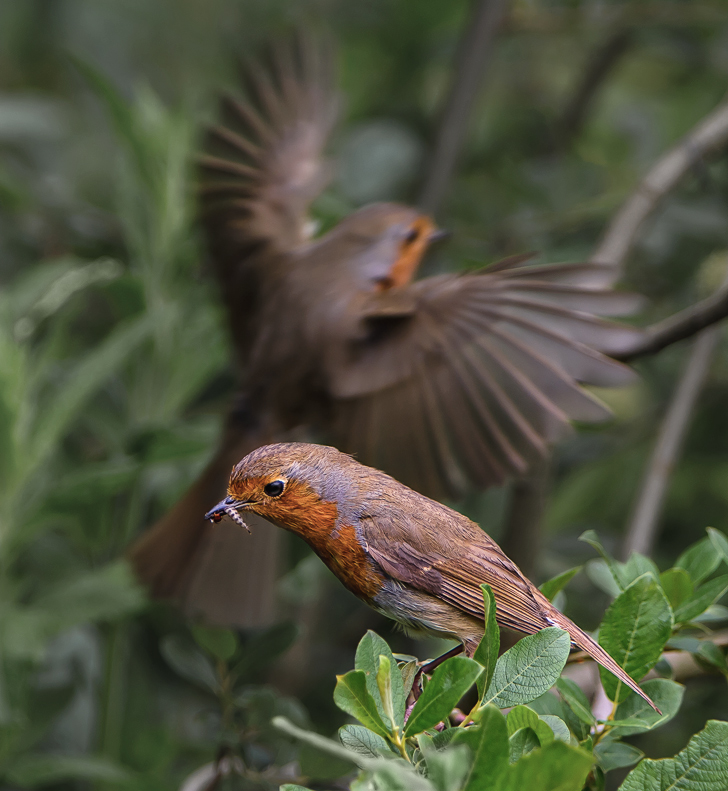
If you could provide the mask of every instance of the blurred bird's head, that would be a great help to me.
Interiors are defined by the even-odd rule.
[[[411,281],[425,253],[431,244],[448,236],[447,232],[436,228],[431,218],[410,207],[392,203],[377,203],[363,207],[342,220],[327,237],[332,243],[346,247],[344,258],[355,271],[358,279],[362,278],[379,291],[405,285]]]

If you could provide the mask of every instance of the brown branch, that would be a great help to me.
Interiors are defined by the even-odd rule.
[[[644,335],[632,348],[620,353],[609,355],[616,359],[626,362],[657,353],[668,346],[691,337],[708,327],[728,317],[728,288],[722,288],[718,292],[688,308],[646,328]]]
[[[446,102],[428,175],[419,202],[422,210],[432,215],[437,212],[445,194],[455,166],[472,108],[482,82],[488,60],[492,53],[494,39],[504,16],[507,0],[475,0],[466,28],[458,56],[450,93]]]
[[[674,147],[663,156],[650,170],[628,200],[623,205],[609,225],[591,259],[594,263],[604,263],[614,268],[615,279],[619,276],[621,269],[636,241],[639,229],[658,204],[703,157],[728,142],[728,101],[724,100],[716,109],[702,120]]]
[[[671,475],[680,453],[696,403],[705,382],[720,332],[720,327],[711,327],[699,335],[690,351],[689,358],[659,431],[658,437],[639,492],[634,510],[623,541],[622,554],[626,561],[634,551],[650,556],[654,542],[659,518],[661,514]]]
[[[626,561],[634,551],[647,555],[651,553],[670,478],[679,455],[699,396],[708,375],[710,365],[720,334],[720,326],[704,327],[705,315],[721,316],[714,306],[721,304],[721,300],[708,301],[712,310],[696,310],[697,306],[683,313],[683,320],[677,323],[674,316],[668,321],[666,331],[664,321],[661,335],[676,338],[675,327],[692,328],[696,331],[702,330],[695,340],[686,365],[661,426],[655,446],[636,500],[635,506],[623,541],[622,554]],[[718,294],[722,301],[728,303],[725,294],[728,290],[728,274],[726,274]],[[652,342],[660,333],[652,332]]]
[[[634,40],[632,30],[621,28],[612,33],[603,44],[593,52],[590,59],[583,70],[583,75],[573,95],[566,105],[556,126],[555,148],[565,150],[579,134],[584,126],[588,110],[599,90],[625,53],[628,51]]]

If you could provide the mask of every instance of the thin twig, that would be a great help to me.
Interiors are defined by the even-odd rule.
[[[588,110],[599,90],[623,56],[629,49],[634,40],[633,32],[629,29],[621,28],[612,32],[603,44],[593,52],[582,73],[583,75],[572,97],[566,104],[560,119],[557,123],[554,147],[562,150],[566,149],[582,130],[586,119]]]
[[[658,204],[703,157],[728,142],[728,100],[724,100],[716,109],[702,120],[674,147],[663,156],[651,169],[631,196],[623,205],[609,225],[591,259],[594,263],[603,263],[613,267],[615,280],[620,274],[622,268],[635,242],[639,229]]]
[[[488,60],[492,53],[494,39],[504,15],[507,0],[475,0],[459,52],[451,90],[446,103],[429,172],[419,202],[422,210],[430,214],[436,213],[446,192],[461,146],[472,108],[482,82]]]
[[[697,337],[689,354],[689,358],[663,422],[639,492],[636,504],[623,541],[622,554],[625,561],[635,551],[649,556],[652,550],[670,478],[680,452],[698,398],[705,382],[721,327],[715,326],[705,330]]]
[[[636,241],[639,229],[663,197],[668,194],[701,158],[728,141],[728,99],[698,124],[672,149],[655,164],[609,225],[591,260],[609,265],[614,271],[614,280],[620,276],[623,265]],[[728,288],[693,307],[648,329],[639,344],[626,352],[613,356],[624,361],[655,352],[674,342],[687,338],[728,315]],[[524,523],[519,508],[512,506],[504,531],[504,542],[515,545],[521,533],[528,536],[528,541],[533,541],[542,517],[537,511],[532,512],[529,523]],[[533,478],[522,483],[520,495],[536,502],[537,491],[544,482]]]
[[[728,317],[728,288],[722,288],[718,292],[686,309],[646,328],[643,337],[630,349],[609,356],[624,362],[630,362],[638,358],[655,354],[668,346],[691,337],[708,327]]]

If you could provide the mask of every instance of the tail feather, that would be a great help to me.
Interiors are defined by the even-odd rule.
[[[648,703],[658,714],[663,714],[650,698],[613,658],[599,645],[568,618],[553,608],[549,614],[549,620],[569,633],[573,642],[590,656],[599,664],[610,672]]]

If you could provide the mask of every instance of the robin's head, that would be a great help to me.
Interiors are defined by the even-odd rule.
[[[346,242],[357,251],[346,257],[358,274],[380,291],[404,285],[412,279],[428,247],[434,242],[445,237],[447,233],[436,228],[431,218],[410,207],[391,203],[379,203],[366,206],[353,213],[340,222],[334,232],[339,239]]]
[[[244,457],[232,470],[227,497],[206,514],[206,518],[215,521],[231,510],[238,512],[252,511],[278,525],[308,537],[311,531],[332,530],[340,513],[350,511],[357,501],[357,494],[369,469],[332,447],[300,443],[281,443],[261,447]]]

